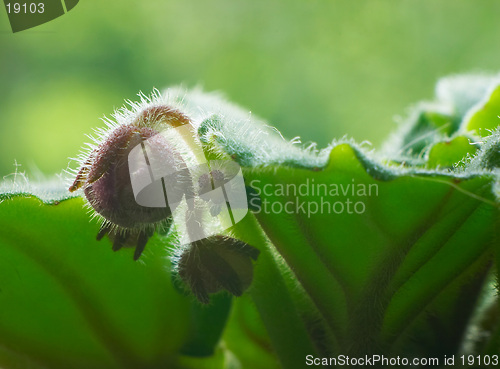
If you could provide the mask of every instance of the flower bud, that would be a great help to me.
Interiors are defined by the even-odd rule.
[[[155,156],[165,161],[165,165],[170,165],[179,168],[185,167],[183,160],[159,132],[170,127],[188,124],[189,120],[183,115],[177,111],[164,106],[154,106],[143,110],[132,123],[116,126],[107,134],[103,135],[103,139],[91,153],[81,167],[69,191],[73,192],[81,187],[89,204],[105,221],[98,235],[98,240],[107,234],[114,244],[113,248],[117,250],[123,246],[137,245],[135,259],[140,255],[149,237],[159,224],[166,225],[171,214],[171,210],[169,206],[154,207],[142,206],[138,204],[134,195],[129,167],[129,154],[133,149],[147,140],[149,148],[154,151]],[[134,177],[150,178],[150,167],[146,165],[135,169]]]
[[[224,236],[213,236],[192,243],[183,251],[179,259],[177,267],[179,275],[184,282],[188,285],[193,293],[199,301],[206,304],[209,303],[209,294],[218,292],[224,289],[236,296],[241,296],[244,291],[250,286],[253,278],[253,266],[252,259],[256,260],[259,254],[259,250],[239,240]]]

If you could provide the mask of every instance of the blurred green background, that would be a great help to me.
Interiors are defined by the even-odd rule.
[[[102,125],[99,118],[122,105],[124,99],[134,99],[137,92],[183,83],[187,86],[202,85],[205,89],[222,91],[231,99],[280,129],[285,137],[301,136],[303,142],[316,141],[322,148],[333,138],[348,135],[359,141],[369,140],[377,147],[395,126],[394,116],[404,114],[410,104],[422,99],[432,99],[435,81],[441,76],[461,72],[498,72],[500,61],[500,1],[432,0],[314,0],[185,0],[113,1],[83,0],[70,12],[52,22],[12,35],[5,10],[0,12],[0,178],[14,171],[14,162],[21,164],[20,170],[31,172],[37,169],[47,174],[60,172],[78,152],[92,128]]]

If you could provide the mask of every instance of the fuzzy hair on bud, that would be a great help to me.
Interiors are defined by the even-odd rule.
[[[181,157],[159,133],[169,128],[192,124],[189,118],[176,109],[165,104],[160,95],[156,90],[150,99],[142,95],[140,103],[129,102],[131,110],[123,108],[113,115],[115,122],[106,118],[107,129],[97,130],[98,137],[93,139],[95,144],[88,145],[90,149],[80,155],[80,167],[69,190],[71,192],[82,189],[87,201],[87,205],[103,222],[97,238],[100,239],[107,234],[114,244],[113,249],[117,250],[124,246],[136,247],[135,260],[139,257],[149,238],[158,227],[165,228],[169,226],[172,212],[167,203],[165,207],[148,207],[139,205],[134,195],[129,164],[129,155],[133,149],[147,140],[149,145],[155,151],[155,155],[163,158],[170,165],[181,169],[185,167]],[[135,176],[149,177],[148,167],[137,169]]]

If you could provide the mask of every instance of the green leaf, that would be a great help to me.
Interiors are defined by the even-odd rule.
[[[177,353],[186,339],[191,301],[177,292],[173,287],[168,269],[167,244],[156,236],[150,243],[141,262],[133,262],[131,252],[113,253],[109,241],[96,242],[95,237],[99,225],[90,222],[80,198],[64,200],[55,205],[45,205],[36,197],[10,196],[0,204],[0,221],[2,228],[0,235],[0,347],[0,363],[6,364],[18,356],[29,359],[33,367],[66,368],[118,368],[163,367],[175,361]]]
[[[453,139],[448,141],[439,142],[433,145],[430,150],[427,165],[430,168],[435,168],[439,167],[444,168],[448,167],[452,168],[460,163],[464,158],[473,157],[477,150],[476,146],[472,145],[469,138],[462,136],[458,136]]]
[[[481,136],[489,136],[493,130],[497,128],[500,124],[500,85],[496,85],[490,93],[486,95],[486,99],[469,112],[468,116],[465,121],[465,129],[468,131],[473,131]]]
[[[497,208],[491,204],[491,178],[465,178],[459,180],[436,174],[402,173],[390,181],[378,181],[368,174],[352,148],[345,144],[336,147],[331,151],[329,164],[320,171],[294,169],[278,166],[260,171],[250,170],[244,177],[261,197],[262,207],[256,216],[265,231],[321,313],[340,344],[339,353],[348,352],[357,354],[390,352],[401,334],[419,315],[429,313],[429,304],[447,291],[447,287],[463,275],[470,279],[488,269],[485,261],[475,268],[476,260],[490,259],[495,220],[498,215]],[[409,342],[405,349],[410,350],[410,345],[417,345],[423,342]],[[473,297],[477,291],[473,289],[466,297]],[[466,320],[455,323],[463,328]],[[440,305],[434,311],[439,314]]]

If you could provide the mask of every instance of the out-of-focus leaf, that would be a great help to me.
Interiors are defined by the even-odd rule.
[[[475,153],[478,148],[472,145],[469,138],[463,136],[459,136],[451,140],[437,143],[431,147],[427,164],[429,168],[442,167],[440,168],[452,167],[457,164],[469,155],[471,158]]]
[[[489,136],[493,130],[497,128],[500,124],[500,85],[496,85],[489,95],[486,95],[486,100],[476,106],[476,108],[471,110],[465,122],[465,127],[467,131],[474,131],[481,136]]]
[[[80,198],[64,200],[54,205],[45,205],[37,197],[9,196],[0,205],[0,362],[7,367],[86,368],[160,368],[174,365],[178,352],[188,335],[191,299],[178,293],[172,286],[168,263],[166,242],[155,236],[139,262],[133,262],[131,250],[114,253],[108,240],[95,241],[98,224],[89,221]],[[10,365],[14,361],[27,363]]]
[[[234,307],[224,335],[224,345],[237,356],[243,368],[264,369],[280,368],[279,364],[273,352],[273,348],[258,312],[248,295],[235,299]]]
[[[196,303],[192,304],[191,308],[192,316],[190,331],[186,342],[181,349],[181,354],[196,357],[204,357],[213,355],[216,347],[220,339],[228,317],[231,305],[232,297],[228,294],[218,294],[212,298],[211,304],[207,306]]]

